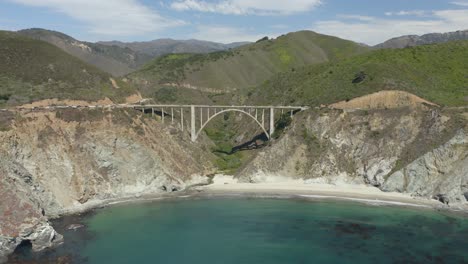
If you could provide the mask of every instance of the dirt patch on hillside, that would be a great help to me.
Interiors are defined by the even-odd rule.
[[[139,93],[135,94],[129,96],[125,98],[125,102],[129,104],[133,104],[138,103],[143,100],[143,98],[141,94]]]
[[[347,101],[343,101],[333,104],[329,105],[330,108],[337,109],[388,109],[394,108],[409,107],[419,107],[424,105],[435,106],[439,106],[435,104],[410,93],[402,91],[381,91],[379,92],[360,97]]]
[[[113,78],[111,78],[109,79],[114,89],[115,88],[116,89],[120,89],[120,88],[117,83]]]
[[[112,99],[106,98],[95,102],[91,102],[79,100],[60,100],[55,98],[53,99],[49,99],[37,101],[32,103],[19,106],[17,107],[22,108],[42,107],[58,105],[63,106],[80,106],[101,105],[111,105],[115,103],[111,100]]]

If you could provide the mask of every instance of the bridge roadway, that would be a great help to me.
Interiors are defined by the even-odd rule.
[[[177,118],[180,122],[180,127],[184,132],[184,121],[185,113],[189,111],[191,140],[195,142],[202,131],[207,125],[211,121],[216,117],[227,112],[235,112],[245,114],[256,122],[270,140],[275,130],[275,121],[281,112],[281,116],[288,114],[292,119],[296,113],[308,109],[308,107],[302,106],[250,106],[206,105],[162,105],[150,104],[146,105],[142,104],[115,104],[111,105],[59,105],[28,107],[19,107],[7,109],[0,109],[0,111],[42,111],[46,110],[50,111],[62,109],[106,109],[110,110],[115,109],[134,109],[145,113],[149,113],[153,116],[157,115],[161,117],[163,123],[166,118],[170,118],[173,124]],[[196,126],[199,121],[199,127]]]

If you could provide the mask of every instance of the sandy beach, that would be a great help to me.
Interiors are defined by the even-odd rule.
[[[426,208],[448,208],[439,201],[413,197],[407,194],[392,192],[384,192],[375,187],[363,185],[340,184],[338,185],[313,183],[307,184],[300,180],[296,180],[266,183],[240,183],[235,179],[230,176],[216,176],[213,181],[213,184],[196,188],[200,193],[212,195],[269,196],[292,196],[298,198],[347,200],[377,205],[387,205],[406,206]]]

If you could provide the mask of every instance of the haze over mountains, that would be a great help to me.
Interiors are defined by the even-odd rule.
[[[198,40],[193,39],[189,40],[160,39],[159,39],[155,40],[142,42],[128,42],[130,43],[116,41],[98,42],[98,44],[110,45],[111,46],[116,46],[124,48],[129,48],[135,51],[143,53],[149,55],[153,57],[157,57],[168,54],[177,53],[207,53],[226,50],[244,45],[250,42],[239,42],[227,44]]]

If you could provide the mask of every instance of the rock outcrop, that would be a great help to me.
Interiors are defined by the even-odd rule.
[[[309,182],[330,183],[335,184],[340,182],[370,184],[378,187],[385,191],[396,191],[408,193],[414,196],[437,199],[448,204],[462,203],[466,202],[468,179],[468,128],[465,110],[442,110],[436,109],[408,108],[352,111],[334,110],[322,110],[315,113],[311,111],[302,113],[280,139],[269,147],[262,150],[252,162],[246,166],[240,174],[241,181],[262,182],[275,176],[288,176],[294,178],[301,178]]]
[[[163,125],[155,119],[131,112],[124,111],[80,110],[71,109],[47,113],[24,113],[13,120],[9,128],[0,133],[0,195],[2,199],[0,203],[0,257],[10,253],[25,240],[31,242],[34,251],[60,244],[61,238],[47,221],[48,218],[75,212],[98,205],[108,200],[181,190],[192,184],[199,183],[207,180],[203,175],[212,172],[211,154],[203,143],[196,145],[190,143],[189,137],[174,126]]]
[[[387,180],[382,184],[382,189],[386,191],[391,191],[406,192],[415,195],[430,198],[435,198],[446,204],[455,203],[466,202],[466,194],[468,191],[468,135],[462,130],[449,141],[422,156],[407,166],[388,176]]]

